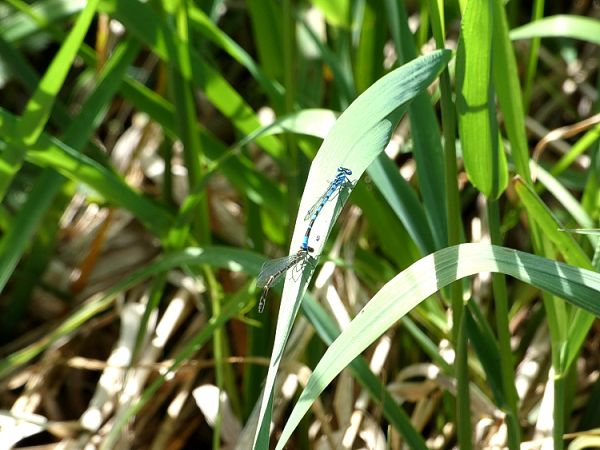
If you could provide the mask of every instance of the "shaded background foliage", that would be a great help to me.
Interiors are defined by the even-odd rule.
[[[596,234],[560,230],[597,228],[599,205],[598,48],[600,37],[598,2],[470,2],[322,1],[118,1],[12,0],[0,3],[0,308],[1,442],[25,447],[36,445],[113,448],[252,448],[259,419],[265,428],[274,420],[271,442],[295,448],[429,448],[540,445],[597,445],[590,430],[599,426],[596,300],[577,286],[594,290],[595,274],[564,269],[553,260],[597,272]],[[276,384],[272,415],[258,415],[279,309],[279,295],[270,294],[265,315],[256,314],[257,290],[253,281],[265,259],[287,255],[305,212],[300,202],[323,191],[343,157],[354,170],[355,187],[338,220],[318,221],[320,264],[289,338]],[[316,397],[328,346],[368,302],[386,301],[394,326],[375,325],[353,344],[368,349],[336,377],[292,435],[298,394]],[[370,106],[336,130],[341,136],[362,133],[368,118],[395,125],[391,143],[369,142],[355,150],[331,140],[317,153],[336,118],[357,99],[391,110]],[[498,274],[476,276],[419,298],[421,286],[435,287],[450,266],[423,267],[410,265],[438,249],[438,257],[472,274],[497,268]],[[401,65],[407,69],[396,90],[407,98],[392,104],[375,82]],[[463,258],[448,247],[464,242],[489,242],[540,256],[536,260],[505,250],[483,248]],[[419,67],[437,80],[429,86],[409,85]],[[366,154],[379,155],[364,176],[357,166]],[[423,281],[397,300],[411,273]],[[533,268],[557,275],[532,283]],[[334,357],[354,359],[350,344]],[[366,331],[373,308],[362,311]],[[291,393],[277,384],[291,379]],[[391,312],[400,303],[407,311]]]

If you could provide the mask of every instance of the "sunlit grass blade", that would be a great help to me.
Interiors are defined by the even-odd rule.
[[[466,172],[475,187],[490,199],[496,199],[504,190],[508,182],[506,159],[503,150],[499,145],[496,117],[491,86],[492,65],[491,60],[493,19],[491,10],[479,3],[469,2],[466,7],[461,25],[461,35],[458,46],[456,61],[457,95],[456,101],[458,113],[460,135]]]
[[[420,260],[391,280],[377,293],[336,340],[331,344],[315,369],[289,417],[276,448],[283,449],[293,431],[313,402],[339,372],[390,327],[418,304],[438,290],[452,282],[480,272],[496,272],[508,275],[564,298],[573,304],[595,315],[600,317],[600,303],[594,300],[600,291],[600,274],[519,251],[483,244],[464,244],[441,250]]]
[[[191,25],[207,38],[227,52],[233,58],[247,69],[252,76],[258,81],[265,92],[269,94],[274,102],[283,102],[284,88],[274,79],[269,77],[262,69],[252,58],[250,54],[215,24],[211,21],[209,17],[200,9],[191,4],[189,11]]]
[[[540,227],[547,238],[555,244],[567,263],[592,270],[592,266],[588,257],[571,235],[559,231],[562,227],[560,223],[552,212],[543,202],[530,186],[524,183],[523,180],[517,177],[514,181],[515,188],[518,194],[528,211],[530,216]]]
[[[328,179],[334,175],[338,167],[345,167],[353,171],[351,180],[357,180],[378,155],[383,151],[389,140],[393,129],[404,112],[406,104],[427,87],[447,63],[450,57],[450,51],[437,51],[413,61],[395,70],[375,83],[352,103],[340,117],[323,143],[313,162],[302,198],[299,211],[307,211],[320,197]],[[308,280],[304,279],[297,282],[287,282],[284,288],[271,360],[263,395],[259,417],[259,424],[254,441],[254,448],[267,448],[269,440],[269,425],[271,421],[271,407],[276,374],[284,347],[299,307],[299,303],[306,288]],[[322,237],[319,241],[313,244],[316,256],[320,254],[332,225],[332,219],[336,212],[336,205],[326,205],[320,214],[320,220],[313,229],[313,234]],[[292,249],[299,248],[305,232],[304,214],[298,214],[292,239]]]
[[[509,37],[514,40],[521,39],[528,39],[534,37],[565,37],[583,40],[600,46],[600,21],[594,18],[571,15],[558,15],[547,17],[542,19],[522,26],[512,30]]]

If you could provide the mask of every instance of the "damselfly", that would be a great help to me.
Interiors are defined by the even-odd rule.
[[[304,248],[299,249],[297,253],[284,257],[268,261],[263,264],[261,271],[257,279],[257,287],[263,287],[263,291],[259,301],[258,309],[259,313],[262,313],[264,309],[268,292],[275,282],[284,274],[291,269],[299,267],[302,269],[307,262],[312,258],[309,253],[313,251],[313,248],[307,246],[305,250]]]
[[[308,249],[308,243],[310,234],[313,226],[319,214],[326,203],[334,194],[339,189],[343,189],[344,187],[352,184],[348,176],[352,174],[352,170],[342,167],[338,167],[336,176],[334,179],[329,185],[326,191],[310,209],[305,217],[305,221],[310,220],[300,249]]]

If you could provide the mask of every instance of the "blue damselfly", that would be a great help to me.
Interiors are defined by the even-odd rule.
[[[308,249],[308,243],[310,234],[313,226],[319,214],[324,206],[338,189],[342,189],[347,186],[352,185],[352,183],[348,177],[352,172],[351,170],[343,167],[338,167],[336,176],[334,179],[329,185],[326,191],[310,209],[305,217],[305,221],[309,219],[309,221],[301,247],[301,249]]]

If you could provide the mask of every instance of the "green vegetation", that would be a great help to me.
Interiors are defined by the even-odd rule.
[[[0,442],[23,447],[56,443],[104,448],[279,448],[476,448],[599,447],[593,429],[600,427],[598,360],[600,293],[598,221],[600,213],[599,5],[593,2],[556,4],[466,0],[447,2],[249,0],[245,2],[166,0],[10,0],[0,3],[0,379],[2,383]],[[307,239],[311,254],[268,293],[266,312],[258,314],[256,278],[266,260],[297,253],[307,233],[307,212],[322,198],[340,166],[351,170],[350,180],[322,204]]]

